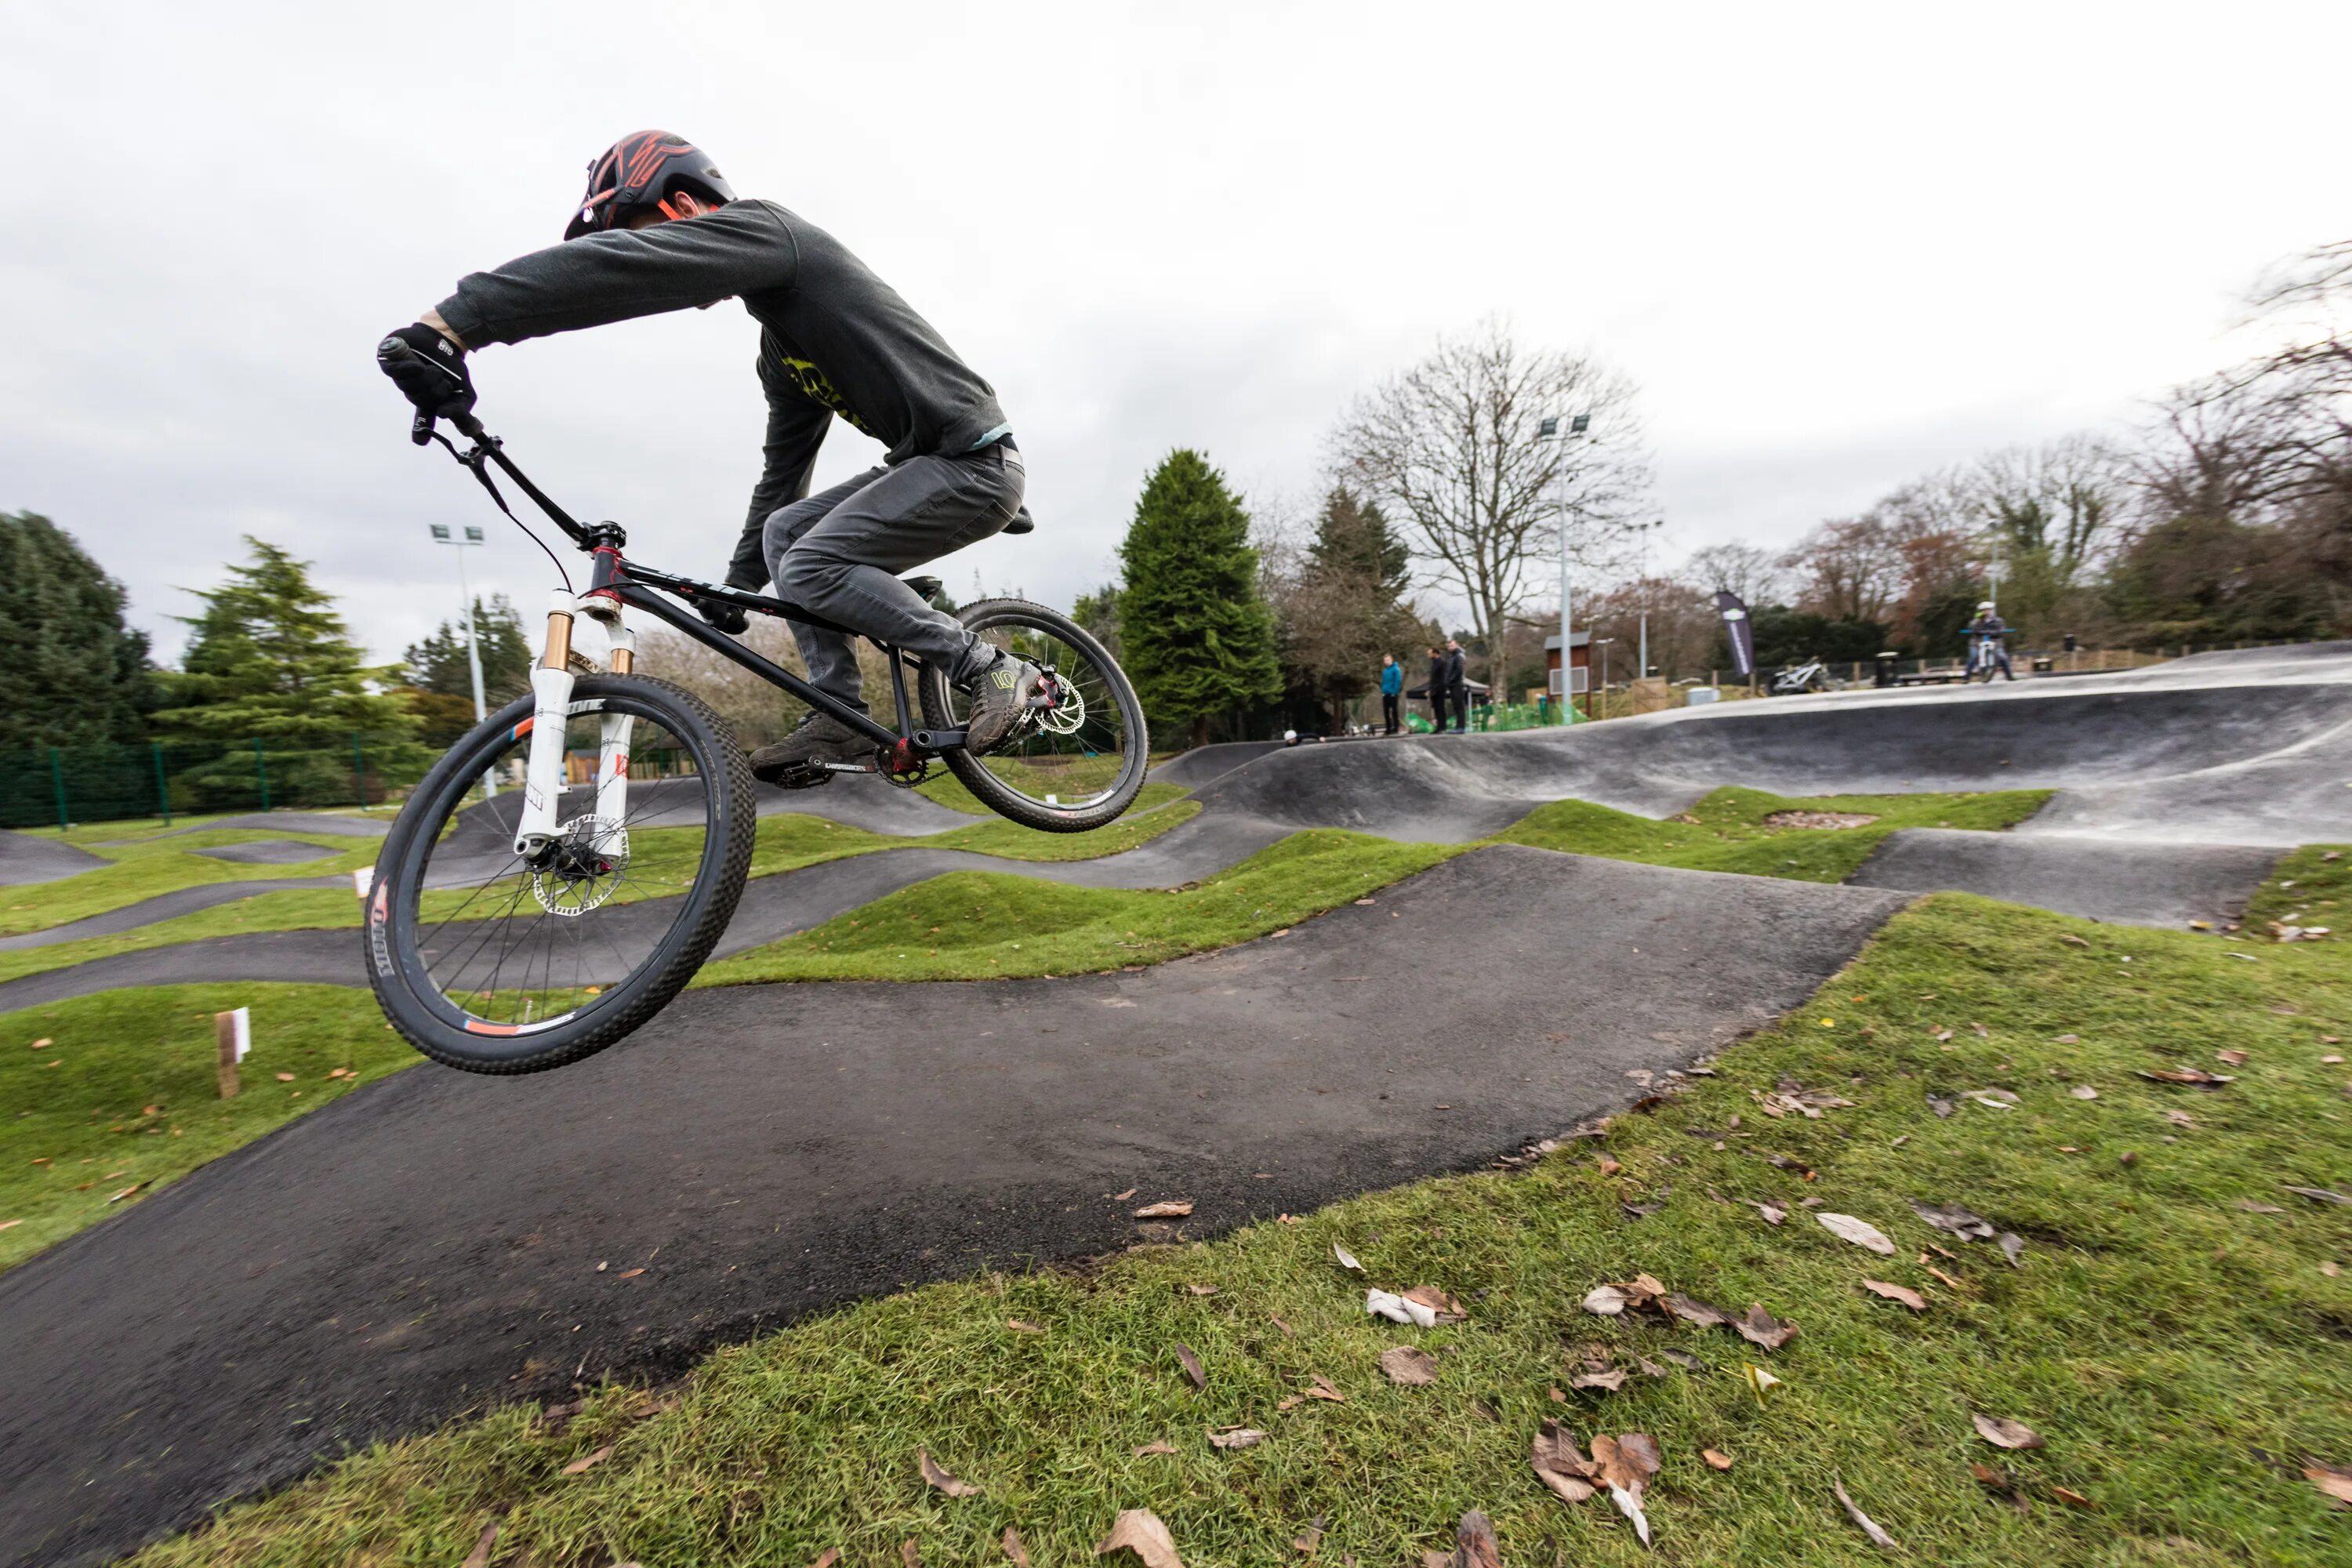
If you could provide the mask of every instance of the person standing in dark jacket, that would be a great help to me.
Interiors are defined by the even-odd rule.
[[[1380,676],[1380,689],[1382,695],[1384,734],[1392,736],[1398,732],[1400,702],[1403,679],[1402,669],[1393,655],[1383,654],[1383,664]]]
[[[992,389],[902,297],[828,232],[773,202],[739,198],[705,153],[665,131],[629,134],[591,164],[588,187],[560,244],[462,279],[452,294],[379,346],[379,363],[420,410],[441,418],[468,413],[476,398],[465,358],[473,350],[738,298],[761,329],[756,371],[767,404],[763,468],[725,580],[739,590],[765,588],[837,624],[922,658],[973,699],[966,745],[977,755],[1007,739],[1028,709],[1044,705],[1036,667],[990,646],[908,588],[901,574],[1003,531],[1027,531],[1024,468]],[[755,775],[798,788],[828,781],[819,763],[870,757],[874,743],[822,710],[812,710],[786,740],[751,754]],[[814,687],[853,707],[864,707],[851,637],[795,620],[790,622]],[[812,498],[808,487],[820,447],[835,416],[887,447],[884,463]],[[730,633],[745,629],[740,607],[705,601],[704,617]],[[658,468],[664,446],[643,433],[641,448],[622,460]]]
[[[1454,733],[1466,733],[1468,699],[1465,654],[1457,639],[1449,638],[1446,647],[1444,679],[1446,689],[1454,711]]]
[[[1426,692],[1433,711],[1433,733],[1444,734],[1446,731],[1446,705],[1450,690],[1447,656],[1433,644],[1427,650],[1429,662]]]

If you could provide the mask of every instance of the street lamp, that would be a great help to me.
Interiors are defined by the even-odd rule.
[[[1593,645],[1601,650],[1601,691],[1603,703],[1606,703],[1609,689],[1608,674],[1608,648],[1616,638],[1595,638]]]
[[[1664,528],[1664,519],[1635,526],[1639,540],[1639,577],[1642,592],[1642,607],[1640,614],[1639,674],[1645,678],[1651,673],[1647,645],[1648,604],[1651,595],[1651,586],[1647,573],[1647,549],[1653,531]]]
[[[451,546],[457,549],[461,592],[461,611],[465,630],[474,704],[478,724],[487,721],[487,709],[473,600],[467,586],[462,551],[484,544],[484,531],[479,526],[464,525],[461,537],[454,537],[449,525],[428,524],[433,542]],[[485,773],[483,784],[486,799],[496,793],[494,773]]]
[[[1563,700],[1563,722],[1572,724],[1577,718],[1572,691],[1572,666],[1570,541],[1566,507],[1563,500],[1560,521],[1560,689]],[[1588,413],[1570,416],[1550,416],[1540,417],[1537,437],[1538,442],[1558,441],[1562,443],[1562,459],[1564,464],[1567,442],[1580,442],[1588,437],[1591,416]]]
[[[485,721],[487,717],[484,685],[479,657],[473,607],[463,563],[464,548],[480,546],[485,542],[483,531],[479,526],[465,525],[462,538],[453,537],[450,526],[437,523],[428,525],[434,543],[454,546],[458,552],[458,570],[461,590],[461,612],[465,629],[477,722]]]

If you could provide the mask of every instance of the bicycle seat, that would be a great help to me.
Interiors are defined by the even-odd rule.
[[[928,604],[943,590],[943,581],[937,576],[922,575],[904,579],[904,584]]]

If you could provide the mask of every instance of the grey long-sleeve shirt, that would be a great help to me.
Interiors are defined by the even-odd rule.
[[[756,370],[769,403],[763,468],[728,579],[746,586],[765,582],[759,535],[768,513],[808,493],[810,473],[834,413],[889,447],[886,461],[971,450],[1004,431],[1006,419],[990,384],[966,365],[932,326],[832,235],[771,202],[742,199],[695,218],[583,237],[467,277],[436,311],[470,350],[738,298],[762,329]]]

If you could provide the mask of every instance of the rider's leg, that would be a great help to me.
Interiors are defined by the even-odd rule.
[[[899,574],[1003,530],[1021,510],[1026,477],[1018,451],[1001,442],[973,454],[909,458],[858,489],[788,544],[775,563],[779,594],[874,639],[914,654],[974,697],[966,717],[969,749],[986,752],[1010,736],[1023,714],[1044,701],[1037,668],[1004,655],[964,628],[958,619],[930,607],[902,583]]]
[[[838,507],[889,471],[878,467],[775,511],[767,519],[762,534],[771,582],[782,583],[782,561],[793,545]],[[811,684],[850,705],[863,708],[860,671],[850,637],[787,617],[786,622],[802,653]]]
[[[900,574],[1001,531],[1021,507],[1024,477],[1018,454],[999,445],[957,458],[918,457],[870,476],[817,517],[804,521],[793,515],[804,502],[778,512],[767,525],[770,557],[779,595],[870,637],[904,649],[947,671],[952,683],[969,684],[995,655],[954,618],[928,605],[900,581]],[[857,677],[845,637],[795,625],[794,631],[812,664],[812,684],[854,700]],[[818,678],[815,650],[836,648],[842,655]]]

